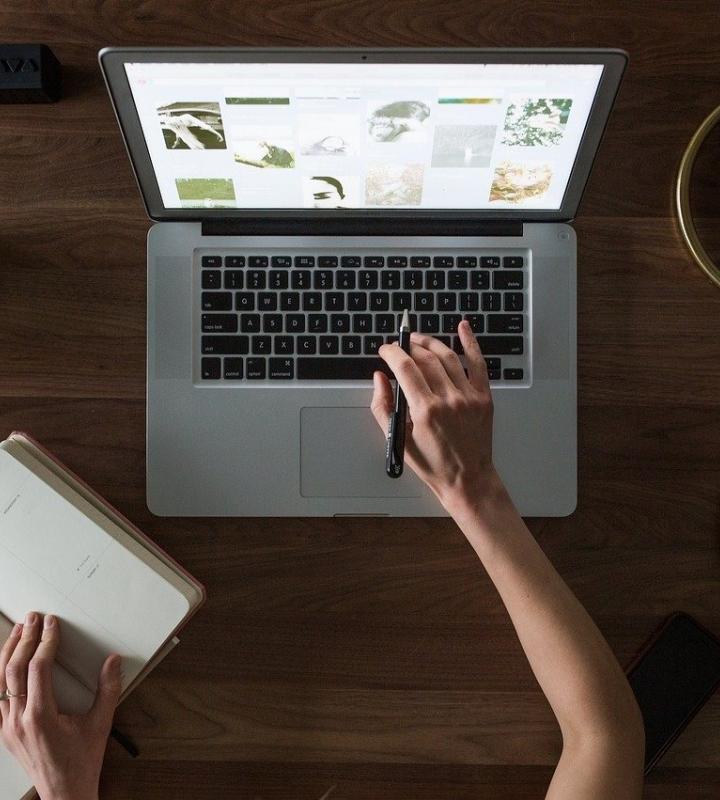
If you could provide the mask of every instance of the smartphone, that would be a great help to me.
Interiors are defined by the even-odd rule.
[[[644,719],[646,738],[645,775],[651,770],[720,684],[720,640],[685,613],[679,612],[670,616],[650,639],[643,650],[627,670],[628,680],[634,692]]]

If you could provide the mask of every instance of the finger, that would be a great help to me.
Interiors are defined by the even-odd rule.
[[[389,417],[393,409],[394,401],[392,388],[388,377],[380,371],[376,371],[373,376],[373,383],[374,389],[370,407],[374,417],[385,435],[387,431]]]
[[[35,612],[29,612],[26,616],[21,636],[7,665],[5,672],[8,692],[13,695],[10,699],[10,714],[22,713],[26,704],[28,666],[38,644],[40,630],[39,621],[39,615]]]
[[[378,354],[388,365],[396,379],[399,383],[410,406],[420,406],[432,393],[421,371],[411,356],[406,353],[397,345],[384,345],[379,348]]]
[[[415,343],[411,342],[410,349],[410,354],[422,373],[429,387],[434,394],[443,397],[447,395],[449,390],[453,385],[439,360],[435,354],[423,347]]]
[[[463,320],[458,327],[458,331],[460,339],[465,355],[468,372],[469,381],[473,387],[480,391],[489,391],[489,383],[488,379],[487,366],[476,338],[473,333],[469,322]]]
[[[15,624],[12,629],[0,652],[0,691],[5,691],[7,688],[5,675],[7,665],[20,639],[23,626],[20,624]],[[0,716],[3,722],[10,709],[9,700],[0,701]]]
[[[89,714],[99,730],[109,733],[112,724],[112,720],[121,695],[121,657],[115,654],[107,657],[101,669],[95,700]]]
[[[439,340],[429,336],[413,332],[411,335],[411,341],[428,350],[434,354],[437,358],[455,386],[461,389],[467,386],[468,381],[463,367],[457,354]]]
[[[53,684],[52,669],[55,659],[59,643],[59,628],[56,617],[47,614],[44,618],[40,641],[35,652],[29,664],[28,673],[28,684],[26,710],[32,710],[36,712],[54,714],[57,710]]]

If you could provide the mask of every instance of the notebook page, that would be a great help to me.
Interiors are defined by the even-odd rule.
[[[94,692],[100,667],[109,652],[118,652],[123,658],[124,688],[128,686],[188,613],[189,603],[182,593],[88,517],[77,507],[67,502],[58,491],[47,484],[0,446],[0,612],[11,619],[22,619],[27,610],[56,614],[61,619],[63,632],[58,660]],[[80,498],[92,515],[97,516],[96,510]]]

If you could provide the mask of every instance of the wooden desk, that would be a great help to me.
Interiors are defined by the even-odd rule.
[[[117,724],[137,741],[143,756],[134,762],[111,743],[104,775],[104,800],[233,798],[291,800],[331,800],[457,800],[482,797],[541,798],[560,750],[559,732],[493,589],[460,533],[447,521],[259,520],[174,520],[151,517],[144,505],[145,216],[97,65],[96,52],[104,44],[227,45],[621,46],[630,52],[631,63],[579,215],[579,507],[570,519],[531,520],[531,530],[607,636],[621,661],[626,661],[665,614],[682,607],[720,632],[719,482],[720,478],[720,294],[693,265],[672,223],[671,190],[678,159],[693,129],[720,100],[720,50],[716,4],[704,2],[442,2],[320,0],[316,2],[6,2],[0,12],[4,40],[50,44],[66,68],[66,96],[59,105],[3,107],[0,112],[1,316],[0,432],[25,428],[49,447],[206,583],[210,600],[172,655],[120,710]],[[714,697],[648,781],[647,798],[711,798],[720,788],[720,697]],[[717,209],[717,188],[705,186]]]

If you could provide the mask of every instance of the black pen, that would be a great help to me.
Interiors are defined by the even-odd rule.
[[[406,399],[398,381],[396,380],[394,403],[394,411],[390,414],[386,444],[386,472],[389,477],[394,478],[400,477],[403,471],[407,406]],[[410,339],[411,329],[409,316],[406,308],[402,317],[399,334],[399,344],[404,353],[410,353]]]

